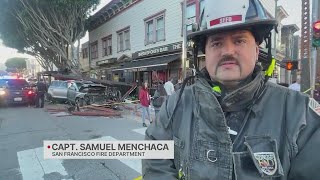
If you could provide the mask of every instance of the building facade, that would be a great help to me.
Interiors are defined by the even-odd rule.
[[[93,16],[97,17],[96,21],[99,21],[101,17],[106,18],[105,22],[94,24],[92,28],[89,32],[90,60],[90,67],[104,74],[106,79],[110,80],[128,82],[136,82],[141,83],[147,80],[152,86],[160,82],[165,82],[170,76],[179,78],[181,70],[181,53],[182,31],[182,4],[178,1],[162,0],[164,1],[148,0],[137,0],[135,1],[112,1]]]
[[[35,77],[33,78],[37,77],[37,73],[44,71],[46,70],[42,67],[41,66],[38,61],[34,58],[28,58],[30,59],[26,59],[26,69],[25,76],[30,77]]]
[[[296,49],[298,46],[297,42],[295,41],[294,34],[295,32],[299,31],[299,29],[297,25],[293,24],[289,25],[284,25],[282,28],[282,35],[281,40],[283,47],[284,45],[285,53],[285,58],[283,59],[288,60],[296,61],[299,59],[294,59],[294,58],[299,51],[299,49]],[[281,82],[287,84],[291,84],[292,82],[292,73],[295,74],[297,73],[297,70],[293,70],[294,72],[289,71],[285,70],[287,69],[281,68]]]
[[[136,82],[141,83],[147,80],[153,88],[160,82],[164,82],[172,77],[176,80],[182,78],[182,63],[181,56],[183,36],[183,22],[182,18],[183,14],[183,0],[176,1],[168,0],[113,0],[93,16],[90,26],[89,34],[88,55],[90,68],[96,72],[103,75],[99,78],[104,78],[110,80],[128,82]],[[192,24],[198,22],[204,0],[188,0],[185,14],[187,19],[187,31],[191,32],[192,28]],[[271,16],[275,15],[275,2],[268,0],[262,0],[262,2]],[[204,67],[204,55],[199,55],[199,68]]]
[[[81,72],[87,74],[85,73],[89,73],[90,69],[89,60],[89,42],[85,42],[87,43],[83,43],[81,46],[80,59],[79,58],[80,68]]]

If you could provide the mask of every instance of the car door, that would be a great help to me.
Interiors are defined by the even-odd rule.
[[[60,91],[62,100],[63,99],[67,99],[68,84],[67,81],[63,81],[60,85]]]
[[[67,98],[70,102],[75,103],[75,99],[77,91],[77,88],[75,84],[73,82],[68,89],[67,92]]]
[[[72,97],[75,101],[76,97],[78,90],[76,83],[72,83],[74,84],[71,86],[73,86]]]
[[[48,89],[48,94],[52,95],[51,96],[51,97],[56,98],[58,98],[56,94],[57,94],[57,88],[59,87],[60,83],[60,81],[52,81],[52,82]]]

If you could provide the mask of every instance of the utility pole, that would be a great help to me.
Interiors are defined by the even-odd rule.
[[[310,49],[311,45],[310,36],[311,32],[310,30],[311,26],[310,24],[311,20],[310,19],[310,0],[302,0],[301,2],[302,6],[301,21],[301,92],[304,92],[309,93],[310,85]]]
[[[274,29],[274,48],[275,52],[274,56],[276,57],[277,53],[276,49],[277,45],[277,39],[276,32]],[[278,0],[275,0],[275,17],[274,15],[276,22],[277,20],[278,16],[277,18],[277,12]],[[279,25],[276,26],[279,27]]]
[[[187,24],[186,14],[187,4],[187,0],[184,0],[183,5],[183,14],[182,12],[183,20],[183,36],[182,51],[182,55],[181,59],[182,65],[181,63],[182,67],[182,74],[184,80],[186,77],[186,69],[187,53],[187,26],[186,22]]]
[[[277,57],[277,48],[276,50],[277,46],[277,34],[275,29],[274,32],[274,52],[275,50],[274,55],[275,60]],[[275,13],[274,17],[276,21],[278,21],[277,18],[278,18],[277,13],[278,15],[277,5],[278,7],[278,0],[275,0]],[[277,24],[277,29],[279,26],[279,24]],[[280,77],[279,72],[278,73],[278,77]]]
[[[311,51],[311,56],[312,54],[310,65],[310,79],[311,97],[314,97],[315,84],[317,75],[317,56],[317,50],[316,48],[312,48]],[[318,0],[313,0],[312,5],[312,23],[317,21],[318,20],[318,16],[319,4]]]
[[[320,90],[320,48],[319,48],[317,49],[316,50],[316,64],[315,68],[316,66],[315,79],[315,90]],[[317,9],[317,20],[320,20],[320,4],[319,0],[317,2],[317,6],[315,7],[319,7]]]

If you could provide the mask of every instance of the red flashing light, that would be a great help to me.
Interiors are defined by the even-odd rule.
[[[288,60],[285,65],[286,70],[294,70],[298,69],[298,61],[294,61]]]
[[[290,62],[289,61],[286,65],[286,69],[288,70],[292,70],[293,64]]]
[[[32,91],[28,91],[28,95],[30,95],[34,93]]]

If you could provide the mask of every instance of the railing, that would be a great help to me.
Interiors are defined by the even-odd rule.
[[[310,97],[309,106],[310,108],[320,116],[320,105],[315,99],[311,98]]]

